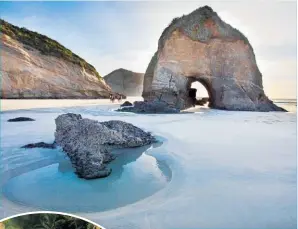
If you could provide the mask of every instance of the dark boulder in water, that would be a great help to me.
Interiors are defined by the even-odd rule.
[[[120,105],[120,107],[133,106],[133,104],[128,101],[125,101],[124,103]]]
[[[168,104],[162,101],[155,100],[153,101],[138,101],[134,102],[134,105],[130,107],[123,107],[117,110],[117,111],[128,112],[139,113],[158,114],[175,113],[179,113],[180,111],[179,109],[169,106]]]
[[[111,150],[118,148],[127,148],[147,145],[155,142],[155,138],[149,133],[129,123],[115,120],[105,122],[101,122],[85,118],[78,114],[69,113],[67,114],[59,115],[55,120],[56,125],[55,140],[56,144],[61,147],[68,156],[78,176],[82,178],[89,179],[99,178],[108,176],[111,173],[111,169],[107,168],[106,164],[115,158],[111,155]]]
[[[21,148],[42,148],[55,149],[56,147],[55,143],[47,143],[43,142],[39,142],[37,143],[33,143],[22,146]]]
[[[36,121],[34,119],[27,117],[16,117],[18,118],[9,119],[8,122],[16,122],[31,121]]]

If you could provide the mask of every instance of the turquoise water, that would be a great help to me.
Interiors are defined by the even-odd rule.
[[[87,180],[81,179],[77,177],[72,168],[70,162],[66,159],[54,164],[24,173],[11,179],[4,185],[3,192],[8,199],[23,205],[49,210],[79,212],[90,212],[103,211],[124,206],[135,202],[151,195],[165,187],[171,178],[171,172],[167,165],[159,161],[154,157],[148,155],[144,152],[147,148],[141,147],[139,148],[122,150],[118,153],[117,159],[110,164],[113,172],[109,177],[101,179]]]

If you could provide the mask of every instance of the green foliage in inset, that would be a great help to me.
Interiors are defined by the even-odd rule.
[[[4,221],[5,229],[100,229],[100,228],[88,222],[81,219],[75,218],[70,216],[55,214],[42,213],[38,214],[32,214],[20,216]]]

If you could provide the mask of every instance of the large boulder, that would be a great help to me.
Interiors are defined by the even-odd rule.
[[[124,103],[119,106],[122,107],[132,106],[133,104],[128,101],[125,101]]]
[[[27,117],[18,117],[16,118],[9,119],[6,121],[11,122],[17,122],[32,121],[36,121],[34,119]]]
[[[127,107],[123,107],[117,110],[117,111],[124,112],[143,113],[150,114],[161,114],[178,113],[181,111],[180,110],[174,107],[168,106],[168,104],[163,101],[155,100],[151,101],[135,101],[133,105],[133,106]]]
[[[22,146],[21,148],[31,149],[32,148],[42,148],[51,149],[55,149],[56,147],[55,141],[54,143],[51,143],[39,142],[37,143],[32,143]]]
[[[90,179],[108,176],[111,172],[111,169],[107,168],[106,164],[114,159],[111,153],[111,149],[120,148],[135,147],[147,145],[153,143],[155,140],[152,135],[131,124],[121,121],[116,121],[100,122],[81,117],[81,115],[69,113],[58,116],[55,120],[56,126],[55,139],[55,143],[63,149],[63,150],[68,156],[79,177]]]
[[[218,109],[253,111],[283,111],[283,109],[275,105],[264,93],[262,81],[262,76],[257,65],[253,49],[248,40],[242,33],[225,22],[208,6],[204,6],[187,15],[174,19],[168,27],[163,32],[159,40],[157,52],[154,55],[145,73],[144,80],[143,96],[145,100],[151,101],[160,98],[166,103],[181,109],[185,109],[193,106],[196,101],[190,96],[189,91],[193,82],[198,81],[202,83],[207,89],[210,99],[209,106]]]

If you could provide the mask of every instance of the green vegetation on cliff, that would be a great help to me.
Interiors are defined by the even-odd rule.
[[[62,45],[58,42],[44,35],[29,30],[25,28],[21,28],[13,25],[1,19],[0,20],[0,32],[1,32],[22,43],[40,51],[42,54],[47,55],[53,56],[64,59],[75,64],[79,65],[85,69],[88,73],[95,74],[100,80],[101,77],[94,67],[78,56]]]

